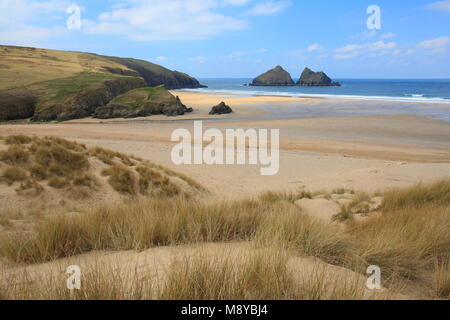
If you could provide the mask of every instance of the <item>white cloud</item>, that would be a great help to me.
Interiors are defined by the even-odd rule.
[[[195,63],[202,64],[206,62],[206,58],[202,56],[196,56],[198,57],[191,58],[190,61]]]
[[[244,5],[248,3],[253,0],[223,0],[221,1],[222,5]]]
[[[164,56],[157,56],[159,57],[154,58],[154,60],[159,62],[168,60],[168,58]]]
[[[349,59],[358,57],[360,55],[359,53],[355,51],[356,52],[346,53],[338,53],[333,56],[334,59]]]
[[[309,52],[319,51],[323,50],[323,46],[322,46],[318,44],[311,44],[306,50]]]
[[[397,49],[393,51],[393,55],[397,57],[402,57],[414,54],[416,52],[415,50],[410,48],[405,48],[407,49]]]
[[[261,49],[257,49],[253,50],[253,53],[264,53],[268,51],[268,50],[264,48],[259,48]]]
[[[450,48],[450,37],[441,37],[439,38],[425,41],[421,42],[418,46],[423,49],[428,53],[435,54],[442,54],[447,52]]]
[[[285,53],[286,56],[291,57],[299,57],[304,55],[304,50],[290,50]]]
[[[387,34],[383,34],[379,37],[382,39],[388,39],[393,38],[397,36],[395,33],[385,33]]]
[[[289,7],[292,6],[292,2],[287,0],[285,1],[270,1],[263,3],[255,5],[249,12],[248,10],[248,14],[253,15],[274,15],[283,11]]]
[[[42,1],[20,0],[11,1],[9,0],[0,0],[0,40],[2,44],[30,45],[38,45],[39,41],[59,35],[69,31],[65,27],[65,23],[55,26],[41,26],[36,24],[43,21],[48,24],[48,16],[55,14],[65,14],[65,11],[69,4],[67,1],[55,0]]]
[[[376,36],[377,35],[377,31],[376,30],[372,30],[370,31],[366,30],[354,35],[353,35],[348,38],[352,41],[365,41]]]
[[[268,50],[264,48],[258,48],[260,49],[256,49],[248,51],[242,50],[234,51],[230,54],[225,56],[220,56],[220,58],[225,59],[233,59],[249,55],[254,54],[258,54],[267,52]]]
[[[427,7],[430,9],[447,12],[450,12],[450,0],[443,0],[445,1],[440,1],[429,4]]]
[[[335,59],[349,59],[359,57],[364,55],[368,55],[369,57],[373,57],[383,55],[387,53],[396,48],[397,44],[394,42],[389,42],[387,43],[383,41],[377,41],[377,42],[362,44],[352,44],[336,49],[336,53],[334,56]]]
[[[247,4],[248,0],[140,0],[120,0],[126,6],[104,12],[99,16],[98,21],[93,22],[88,31],[95,34],[110,34],[122,36],[128,39],[140,41],[165,40],[197,40],[206,39],[228,31],[237,31],[247,27],[246,21],[216,12],[217,7]]]
[[[311,58],[311,55],[315,53],[322,53],[326,50],[325,49],[322,45],[318,44],[312,44],[305,48],[306,49],[302,49],[290,50],[285,52],[285,56],[300,59],[306,59]]]
[[[252,14],[274,14],[291,5],[291,1],[283,0],[262,1],[246,0],[111,0],[103,12],[96,17],[88,20],[82,15],[82,27],[80,31],[89,34],[118,36],[124,39],[139,41],[178,40],[198,40],[209,39],[224,33],[242,30],[248,27],[248,10],[252,8],[252,3],[258,4],[251,10]],[[55,38],[65,33],[78,32],[67,30],[65,21],[69,16],[66,10],[73,0],[0,0],[0,41],[5,44],[34,45],[43,39]],[[51,25],[51,21],[55,21],[55,26]]]

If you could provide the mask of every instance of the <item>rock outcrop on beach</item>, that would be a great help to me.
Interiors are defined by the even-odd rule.
[[[163,86],[156,87],[148,87],[132,90],[117,97],[105,106],[97,108],[94,115],[95,118],[103,119],[114,118],[128,118],[143,117],[153,115],[158,115],[162,114],[168,116],[175,116],[182,115],[188,112],[193,112],[192,108],[188,108],[180,101],[179,97],[174,96]]]
[[[250,85],[253,86],[289,86],[296,85],[292,79],[291,75],[280,66],[278,66],[270,70],[254,79]]]
[[[233,111],[230,107],[223,102],[220,103],[220,104],[213,107],[209,114],[212,115],[219,115],[232,113]]]
[[[340,86],[340,83],[336,82],[334,82],[323,72],[314,72],[310,69],[309,68],[305,68],[301,75],[300,79],[297,83],[297,85],[304,86]]]
[[[147,87],[153,87],[163,85],[168,89],[197,88],[204,87],[194,78],[186,74],[176,71],[172,71],[161,66],[142,60],[114,57],[102,56],[90,53],[72,52],[13,46],[0,46],[0,120],[14,120],[30,118],[34,121],[62,121],[92,116],[98,107],[105,106],[112,100],[118,96],[136,88]],[[181,113],[179,107],[172,110],[164,108],[163,113],[173,115]]]

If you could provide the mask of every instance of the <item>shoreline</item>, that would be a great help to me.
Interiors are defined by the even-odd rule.
[[[197,89],[181,89],[175,90],[181,92],[189,92],[205,94],[223,94],[243,96],[253,97],[257,97],[261,96],[266,97],[277,97],[300,98],[330,99],[358,100],[367,101],[399,102],[413,103],[440,104],[448,105],[450,109],[450,99],[436,97],[424,98],[423,95],[409,95],[404,97],[398,96],[391,97],[389,96],[365,96],[361,95],[317,94],[297,93],[299,94],[292,93],[274,92],[276,91],[266,93],[257,91],[245,91],[220,89],[216,90],[208,88],[199,88]],[[419,96],[423,96],[422,100]],[[284,88],[283,86],[278,88]]]

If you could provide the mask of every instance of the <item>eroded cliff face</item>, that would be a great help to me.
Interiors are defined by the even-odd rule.
[[[26,119],[32,117],[35,111],[36,104],[38,100],[37,96],[31,92],[26,90],[10,90],[6,91],[0,92],[0,119],[1,121],[22,119]]]
[[[68,97],[65,101],[57,103],[51,102],[38,102],[32,121],[51,121],[53,120],[63,121],[88,117],[94,114],[97,108],[105,105],[116,97],[133,89],[145,87],[146,85],[145,81],[142,78],[129,77],[125,78],[103,81],[98,88],[90,88],[84,89],[72,96]]]
[[[253,86],[289,86],[296,85],[292,79],[291,75],[280,66],[279,65],[254,79],[250,85]]]

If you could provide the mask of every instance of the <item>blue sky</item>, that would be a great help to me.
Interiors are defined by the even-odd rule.
[[[253,77],[277,65],[283,65],[296,79],[305,66],[324,71],[335,78],[450,78],[450,0],[437,1],[429,0],[340,0],[109,0],[78,0],[74,1],[58,0],[0,0],[0,44],[33,46],[65,50],[73,50],[144,59],[199,77]],[[381,8],[381,30],[370,30],[367,25],[367,9],[371,4]],[[75,4],[81,8],[81,29],[67,29],[67,8]]]

